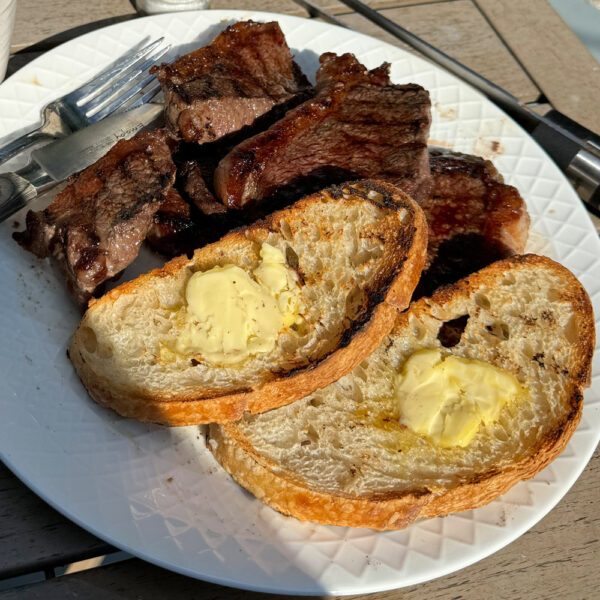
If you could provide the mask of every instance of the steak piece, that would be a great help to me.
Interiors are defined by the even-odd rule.
[[[87,301],[100,284],[118,274],[134,260],[151,225],[153,217],[175,179],[175,166],[171,156],[172,142],[164,129],[139,134],[128,140],[120,140],[97,162],[71,178],[70,185],[60,192],[45,210],[38,212],[29,211],[26,218],[26,230],[12,235],[21,246],[42,258],[50,256],[57,260],[65,276],[68,288],[80,303]]]
[[[210,169],[210,164],[200,164],[192,161],[188,161],[182,170],[181,174],[183,190],[200,212],[208,216],[210,215],[225,214],[227,210],[222,203],[218,202],[209,188],[209,183],[212,179],[214,168]]]
[[[203,244],[199,236],[198,227],[192,216],[191,206],[181,196],[175,188],[171,188],[167,191],[165,199],[153,216],[151,225],[147,234],[146,241],[153,250],[168,257],[173,257],[190,251]]]
[[[218,142],[213,144],[206,144],[201,146],[185,144],[181,144],[179,151],[175,158],[177,169],[177,181],[176,185],[183,197],[187,199],[197,210],[201,214],[209,216],[226,214],[227,210],[225,206],[215,198],[212,184],[214,171],[220,159],[230,150],[231,145]]]
[[[174,188],[169,190],[165,200],[153,217],[153,222],[146,239],[150,247],[155,251],[167,257],[173,257],[183,254],[191,255],[194,250],[217,240],[230,230],[241,225],[238,211],[229,211],[215,199],[206,184],[202,170],[199,165],[190,162],[179,165],[176,184],[181,193]]]
[[[325,185],[347,180],[376,177],[395,184],[417,200],[429,195],[430,172],[426,145],[430,123],[430,101],[428,92],[418,85],[392,85],[389,79],[389,64],[385,63],[370,72],[351,54],[338,55],[327,53],[321,56],[315,97],[292,110],[267,130],[238,144],[219,164],[215,173],[215,193],[227,207],[241,209],[278,194],[308,192]]]
[[[175,136],[186,141],[202,143],[215,141],[244,127],[253,125],[257,118],[267,114],[278,106],[282,112],[307,99],[312,91],[312,87],[293,59],[280,27],[277,22],[263,23],[246,21],[236,23],[219,34],[211,44],[181,57],[172,63],[151,68],[151,73],[156,73],[165,94],[165,116],[168,127]]]
[[[175,156],[177,170],[176,187],[169,190],[164,201],[153,217],[153,223],[148,233],[146,240],[151,248],[164,256],[172,257],[184,254],[190,255],[194,250],[217,240],[229,231],[246,223],[247,214],[229,210],[220,202],[216,200],[209,188],[216,163],[210,153],[199,152],[196,160],[185,157],[185,153]],[[200,150],[206,146],[196,147]]]
[[[413,298],[429,295],[443,285],[453,283],[495,261],[517,254],[523,253],[527,239],[530,219],[524,202],[515,187],[503,184],[503,179],[490,161],[477,157],[436,148],[430,148],[430,163],[433,180],[433,194],[420,203],[426,215],[429,227],[428,254],[421,279]]]

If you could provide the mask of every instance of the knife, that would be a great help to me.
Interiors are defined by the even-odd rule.
[[[505,90],[368,6],[359,0],[339,0],[344,4],[362,15],[398,39],[406,43],[430,59],[479,90],[516,120],[544,149],[569,178],[575,189],[588,208],[597,213],[600,211],[600,137],[557,111],[553,110],[543,116],[538,114],[529,106]],[[310,14],[339,25],[340,21],[309,0],[295,0],[296,3],[306,8]]]
[[[157,125],[162,117],[163,105],[148,103],[126,112],[111,116],[32,152],[29,164],[16,172],[0,173],[0,223],[6,219],[37,197],[38,193],[48,188],[91,165],[105,154],[118,140],[130,137],[146,127]]]

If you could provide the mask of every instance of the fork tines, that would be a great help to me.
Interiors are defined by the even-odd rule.
[[[160,89],[158,82],[154,81],[154,76],[148,75],[148,69],[170,50],[170,45],[164,42],[163,36],[132,54],[118,60],[112,64],[87,83],[65,96],[63,102],[77,106],[78,111],[85,113],[88,123],[93,123],[115,112],[142,91],[146,102],[153,98]],[[128,110],[141,103],[137,99],[134,104],[127,105]],[[152,85],[145,89],[152,81]]]

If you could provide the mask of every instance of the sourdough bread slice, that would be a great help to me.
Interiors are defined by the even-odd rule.
[[[595,336],[592,309],[586,291],[568,270],[547,258],[527,254],[500,261],[461,281],[415,303],[397,318],[395,327],[379,348],[352,372],[331,385],[285,407],[254,416],[247,415],[237,423],[209,426],[208,443],[219,463],[243,486],[264,502],[284,514],[320,523],[381,529],[401,529],[420,517],[428,518],[485,505],[523,479],[531,478],[562,452],[581,418],[583,388],[588,385]],[[492,424],[480,427],[468,446],[444,448],[400,424],[401,416],[393,388],[394,378],[411,354],[427,348],[440,348],[443,354],[485,361],[506,370],[529,390],[529,400],[506,405]],[[455,327],[468,316],[462,332]]]
[[[391,185],[373,180],[333,187],[308,197],[258,223],[229,234],[216,243],[197,250],[192,258],[180,257],[151,272],[112,290],[99,300],[92,301],[70,344],[70,358],[93,400],[127,417],[170,425],[184,425],[237,420],[247,411],[254,413],[290,403],[346,375],[378,346],[393,325],[397,312],[407,307],[423,266],[427,240],[427,226],[423,212],[411,198]],[[185,286],[193,273],[232,263],[250,272],[258,266],[263,242],[280,250],[299,277],[304,323],[279,333],[274,350],[256,354],[241,363],[225,366],[190,356],[162,352],[180,333],[176,316],[185,302]]]

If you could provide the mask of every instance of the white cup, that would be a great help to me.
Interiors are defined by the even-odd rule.
[[[16,0],[0,0],[0,81],[4,80],[4,77],[10,52],[11,37],[14,23],[16,4]]]
[[[135,5],[138,11],[142,14],[152,14],[179,11],[208,9],[210,6],[210,0],[136,0]]]

